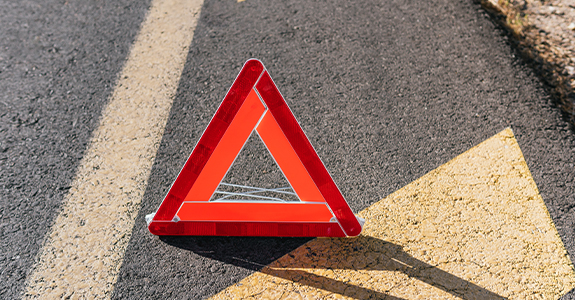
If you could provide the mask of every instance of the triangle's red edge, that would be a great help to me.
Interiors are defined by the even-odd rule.
[[[194,149],[158,210],[149,221],[148,227],[151,233],[158,235],[236,236],[271,236],[294,237],[334,237],[357,236],[363,228],[353,213],[297,121],[260,60],[250,59],[244,65],[238,76]],[[175,215],[224,134],[251,90],[254,86],[316,185],[338,222],[298,223],[268,222],[215,222],[179,221]]]

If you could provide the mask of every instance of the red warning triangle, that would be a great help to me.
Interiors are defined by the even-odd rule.
[[[247,61],[217,111],[156,213],[146,217],[150,232],[156,235],[250,236],[333,237],[356,236],[362,231],[362,225],[353,213],[298,123],[260,60],[251,59]],[[301,202],[229,201],[209,201],[253,131],[257,132],[275,160]]]

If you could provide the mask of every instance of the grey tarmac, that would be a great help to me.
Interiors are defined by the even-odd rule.
[[[319,1],[205,0],[182,76],[114,290],[111,298],[119,299],[157,298],[196,299],[212,296],[308,241],[308,239],[264,238],[155,237],[146,230],[144,216],[156,210],[244,62],[251,57],[261,59],[355,213],[364,209],[508,127],[512,129],[539,190],[570,257],[575,254],[575,135],[538,79],[513,50],[506,37],[477,4],[467,1]],[[148,8],[148,2],[25,1],[14,3],[6,1],[0,5],[0,27],[9,29],[0,31],[0,106],[6,107],[0,112],[0,294],[4,298],[18,298],[46,234],[55,219],[89,141]],[[256,138],[246,145],[230,175],[230,181],[274,183],[279,173]]]

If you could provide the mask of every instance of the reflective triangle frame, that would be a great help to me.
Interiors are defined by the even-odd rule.
[[[361,231],[364,220],[355,216],[325,167],[262,63],[254,58],[246,62],[157,211],[153,214],[146,216],[149,231],[156,235],[231,236],[331,237],[357,236]],[[299,198],[301,202],[227,201],[209,201],[253,131],[257,132]]]

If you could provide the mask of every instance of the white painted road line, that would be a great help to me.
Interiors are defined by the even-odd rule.
[[[110,100],[102,114],[99,127],[95,131],[60,213],[46,238],[33,269],[28,278],[24,298],[37,298],[51,299],[64,297],[94,299],[109,298],[116,280],[147,183],[150,172],[164,129],[186,59],[203,2],[203,0],[154,0],[129,55]]]

